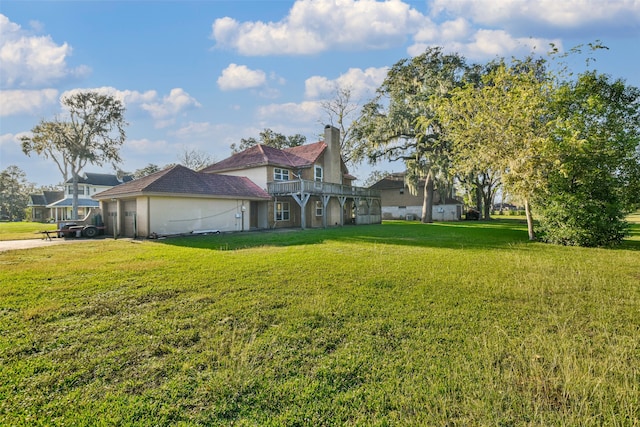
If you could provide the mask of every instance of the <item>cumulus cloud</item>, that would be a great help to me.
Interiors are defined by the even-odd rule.
[[[54,89],[44,89],[42,90],[10,90],[0,91],[0,97],[2,97],[2,101],[0,104],[0,116],[6,116],[26,113],[27,114],[36,112],[46,105],[56,104],[58,91]]]
[[[311,55],[331,50],[367,50],[389,48],[412,40],[407,50],[410,55],[420,54],[428,46],[444,46],[446,51],[457,51],[474,60],[494,56],[529,53],[533,50],[547,49],[551,43],[562,49],[558,36],[597,28],[602,29],[603,36],[621,31],[638,32],[640,16],[640,2],[636,0],[615,0],[596,2],[589,0],[431,0],[426,2],[428,10],[423,13],[411,6],[411,2],[398,0],[380,1],[368,0],[296,0],[285,17],[276,22],[240,21],[230,17],[220,18],[213,22],[211,36],[217,47],[234,50],[243,55]]]
[[[415,43],[408,48],[408,54],[416,56],[424,52],[426,48],[436,45],[445,46],[447,51],[459,53],[468,58],[474,60],[500,56],[519,55],[526,55],[535,51],[546,50],[552,43],[562,50],[562,41],[558,39],[552,39],[528,37],[516,37],[504,30],[498,30],[482,29],[472,30],[470,26],[456,22],[449,26],[443,24],[438,31],[431,33],[416,36]],[[461,32],[455,32],[456,27]]]
[[[164,127],[172,123],[173,123],[173,118],[182,112],[192,108],[196,108],[201,106],[196,99],[191,96],[181,88],[175,88],[170,91],[170,94],[166,96],[159,102],[143,103],[141,107],[150,113],[153,118],[157,120],[156,127]]]
[[[359,99],[370,98],[384,80],[388,71],[388,67],[375,68],[371,67],[364,70],[357,68],[351,68],[345,73],[341,75],[336,79],[332,80],[322,76],[312,76],[305,81],[305,97],[309,99],[318,99],[332,97],[337,88],[347,88],[351,90],[351,94],[354,99]]]
[[[499,26],[510,30],[529,31],[539,29],[540,25],[558,30],[567,30],[596,25],[606,25],[613,29],[622,26],[638,29],[637,23],[640,18],[640,1],[620,0],[597,1],[587,0],[503,0],[499,1],[491,0],[433,0],[431,10],[433,15],[463,16],[480,25]]]
[[[0,86],[7,88],[36,88],[46,86],[69,77],[81,77],[87,75],[91,70],[85,66],[69,68],[66,61],[72,52],[72,48],[66,43],[59,44],[53,41],[50,36],[39,36],[31,34],[19,25],[11,21],[4,15],[0,13],[0,67],[3,71],[0,75]]]
[[[156,127],[161,128],[165,127],[173,123],[176,116],[189,109],[200,107],[200,103],[181,88],[175,88],[171,90],[169,94],[160,99],[158,94],[155,90],[151,90],[143,92],[127,90],[121,90],[111,87],[101,87],[97,88],[75,89],[63,92],[60,99],[73,95],[79,92],[94,91],[105,95],[109,95],[121,101],[126,108],[138,108],[150,114],[152,118],[156,120]]]
[[[278,22],[239,22],[229,17],[217,19],[212,26],[212,37],[216,42],[217,47],[233,49],[244,55],[255,56],[280,54],[289,55],[307,55],[325,51],[330,48],[348,50],[381,49],[402,44],[427,18],[415,9],[402,1],[346,0],[297,0],[286,17]]]
[[[271,122],[277,122],[282,121],[283,117],[286,117],[287,122],[306,123],[315,121],[324,114],[320,101],[307,101],[300,103],[271,104],[259,107],[257,111],[257,115],[260,120]]]
[[[77,88],[63,92],[60,98],[61,100],[69,96],[71,96],[81,92],[93,91],[103,95],[109,95],[122,102],[125,107],[142,103],[154,101],[158,95],[156,91],[152,90],[144,92],[125,90],[121,90],[108,86],[102,86],[104,87],[90,88]]]
[[[265,84],[267,79],[265,72],[261,70],[252,70],[244,65],[238,65],[233,63],[223,70],[221,76],[217,79],[217,83],[220,89],[224,91],[244,89],[259,87]]]

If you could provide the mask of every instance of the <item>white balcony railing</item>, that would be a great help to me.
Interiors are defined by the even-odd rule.
[[[380,191],[374,190],[362,187],[356,187],[347,185],[307,180],[297,180],[293,181],[277,181],[267,183],[267,189],[269,194],[278,196],[294,194],[308,193],[314,195],[346,196],[349,197],[373,197],[380,198]]]

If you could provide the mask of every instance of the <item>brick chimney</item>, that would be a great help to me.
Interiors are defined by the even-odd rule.
[[[324,131],[324,141],[327,146],[324,157],[324,179],[326,182],[342,184],[341,154],[340,150],[341,146],[340,139],[340,130],[330,125],[326,125]]]

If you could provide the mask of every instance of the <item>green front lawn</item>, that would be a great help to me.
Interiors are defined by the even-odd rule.
[[[43,236],[38,232],[46,230],[55,230],[57,225],[53,223],[25,222],[0,222],[0,241],[13,240],[18,240],[37,239]]]
[[[640,224],[634,224],[634,237],[615,250],[562,247],[529,242],[523,221],[508,219],[488,223],[468,222],[423,225],[417,222],[388,222],[382,225],[319,230],[229,234],[139,242],[109,239],[0,254],[0,425],[572,425],[638,425],[640,413]]]

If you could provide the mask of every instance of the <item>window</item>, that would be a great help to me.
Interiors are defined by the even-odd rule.
[[[80,185],[78,185],[78,195],[83,195],[85,194],[85,190],[84,186]],[[69,195],[73,195],[73,185],[69,185],[68,188],[68,193]]]
[[[290,217],[290,209],[289,202],[280,202],[276,203],[275,211],[276,221],[289,221]]]
[[[315,204],[315,212],[316,216],[323,216],[323,202],[321,201],[316,201]]]
[[[322,182],[323,180],[323,170],[321,166],[316,165],[315,168],[314,176],[314,180],[318,182]]]
[[[286,169],[276,168],[274,170],[274,180],[277,181],[289,181],[289,170]]]

